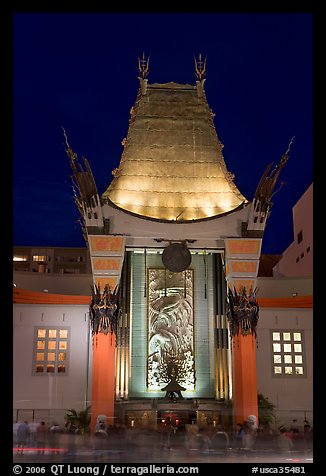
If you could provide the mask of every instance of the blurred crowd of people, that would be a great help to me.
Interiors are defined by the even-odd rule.
[[[44,454],[46,450],[52,449],[55,452],[60,450],[60,435],[69,433],[68,427],[62,427],[55,422],[50,425],[46,424],[45,421],[35,422],[36,421],[30,422],[26,420],[13,423],[13,440],[14,448],[17,454],[23,454],[25,449],[37,449],[39,454]]]
[[[123,425],[109,426],[103,421],[98,421],[93,433],[82,435],[78,434],[78,430],[71,424],[61,427],[55,422],[48,426],[44,421],[38,423],[25,421],[14,423],[13,429],[14,451],[18,454],[24,454],[24,449],[31,448],[42,454],[50,450],[55,454],[65,450],[73,452],[78,447],[83,446],[93,450],[100,449],[107,449],[123,451],[128,447],[128,451],[148,451],[148,456],[152,458],[156,451],[161,451],[161,449],[181,448],[187,451],[209,451],[224,452],[228,450],[247,451],[273,450],[279,452],[289,452],[296,451],[305,453],[313,451],[313,430],[307,420],[300,429],[295,419],[289,427],[281,426],[277,430],[255,425],[255,421],[248,420],[231,428],[225,428],[220,424],[212,426],[202,427],[195,423],[174,425],[169,421],[164,425],[159,425],[155,428],[145,428],[137,425],[127,427]]]

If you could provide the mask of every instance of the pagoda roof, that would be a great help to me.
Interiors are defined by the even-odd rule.
[[[186,222],[216,217],[230,213],[248,202],[235,185],[232,174],[228,172],[222,153],[223,145],[218,139],[213,120],[213,114],[208,104],[203,86],[203,81],[197,81],[197,85],[181,84],[171,82],[163,84],[147,84],[147,80],[140,78],[141,84],[135,104],[132,109],[128,133],[123,142],[124,148],[118,168],[113,171],[114,178],[102,196],[103,200],[118,208],[139,216],[155,220]]]

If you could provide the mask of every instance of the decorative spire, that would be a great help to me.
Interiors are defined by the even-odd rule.
[[[149,70],[149,59],[150,57],[145,58],[145,53],[143,52],[142,58],[138,58],[138,68],[141,78],[144,79],[147,77]]]
[[[206,73],[206,57],[203,61],[202,58],[201,53],[199,53],[198,61],[195,56],[194,58],[195,64],[195,73],[198,80],[201,81],[203,80]]]
[[[92,208],[98,200],[98,194],[96,186],[92,172],[87,159],[83,157],[84,164],[85,170],[84,170],[82,165],[78,161],[77,154],[73,151],[68,142],[67,135],[65,130],[62,126],[63,133],[65,138],[66,147],[66,152],[70,160],[70,164],[72,169],[74,178],[73,185],[74,192],[75,196],[75,200],[80,211],[83,209],[82,205],[84,204],[87,206]],[[76,190],[79,192],[79,196],[77,195]]]
[[[267,167],[261,179],[256,191],[254,198],[254,202],[255,210],[260,212],[266,213],[271,206],[272,205],[271,198],[281,189],[285,182],[280,182],[280,187],[274,192],[275,187],[281,171],[288,159],[292,143],[293,143],[294,137],[292,137],[286,151],[282,156],[280,162],[276,165],[268,177],[268,174],[273,164],[274,163],[270,163]]]
[[[65,139],[65,143],[67,148],[66,147],[66,152],[71,161],[73,161],[77,159],[77,154],[73,152],[73,151],[68,142],[67,135],[65,130],[63,126],[62,125],[63,134]]]

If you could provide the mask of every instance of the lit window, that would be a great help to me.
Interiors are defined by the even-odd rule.
[[[55,327],[44,327],[40,328],[35,328],[35,335],[34,356],[33,365],[33,375],[45,375],[48,373],[63,374],[67,374],[68,367],[69,347],[69,342],[70,332],[68,328]]]
[[[13,256],[13,261],[17,262],[21,262],[28,261],[28,256],[22,255],[17,255]]]
[[[281,352],[281,345],[278,343],[273,343],[273,348],[274,352]]]
[[[303,373],[303,367],[301,366],[299,367],[295,367],[295,373],[298,375],[302,375]]]
[[[272,355],[273,369],[273,376],[290,376],[292,377],[305,375],[303,345],[303,331],[295,331],[285,330],[283,331],[272,331],[271,334],[273,357]]]
[[[50,261],[50,257],[49,256],[41,255],[33,255],[33,261],[36,262],[45,262]]]

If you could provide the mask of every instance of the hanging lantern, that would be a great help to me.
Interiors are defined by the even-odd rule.
[[[166,269],[173,272],[181,272],[185,270],[190,266],[191,262],[191,254],[184,241],[181,243],[170,243],[164,250],[162,256],[162,261]]]

